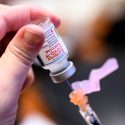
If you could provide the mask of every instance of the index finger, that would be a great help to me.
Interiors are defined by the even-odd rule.
[[[50,18],[50,19],[54,24],[57,28],[60,24],[60,20],[57,16],[46,10],[46,9],[31,5],[17,5],[19,6],[15,6],[7,7],[7,9],[3,11],[1,11],[0,18],[1,18],[0,23],[0,39],[2,39],[7,32],[12,31],[16,31],[23,26],[30,23],[35,20],[39,18],[44,17],[46,16]]]

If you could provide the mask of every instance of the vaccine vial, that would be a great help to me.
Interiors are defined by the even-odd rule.
[[[59,83],[64,81],[71,77],[74,73],[75,73],[76,69],[73,63],[74,62],[68,61],[68,51],[62,39],[58,33],[54,25],[47,16],[43,18],[36,21],[35,20],[35,24],[39,25],[43,30],[45,35],[45,41],[43,45],[39,54],[39,60],[42,61],[43,65],[43,68],[47,70],[50,70],[50,76],[53,82],[55,83]]]

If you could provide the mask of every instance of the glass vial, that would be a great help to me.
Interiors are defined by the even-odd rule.
[[[39,25],[44,30],[45,36],[45,41],[43,45],[39,54],[39,58],[43,63],[43,68],[47,70],[50,70],[50,76],[53,82],[56,83],[62,82],[66,80],[72,76],[75,72],[76,70],[74,65],[73,62],[67,60],[68,56],[68,51],[63,41],[55,28],[54,24],[52,23],[48,17],[47,17],[40,19],[36,21],[35,20],[35,24]]]

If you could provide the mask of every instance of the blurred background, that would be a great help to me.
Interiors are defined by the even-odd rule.
[[[125,70],[125,31],[125,0],[0,0],[1,3],[10,5],[25,4],[31,4],[46,8],[51,11],[57,14],[61,19],[61,25],[58,29],[68,49],[70,55],[68,59],[73,61],[75,65],[77,70],[75,74],[69,81],[71,82],[80,80],[87,79],[91,70],[91,69],[100,67],[108,58],[113,57],[117,58],[120,68],[115,72],[110,75],[101,81],[102,90],[101,92],[92,94],[88,96],[90,104],[98,115],[100,119],[104,125],[125,125],[125,78],[124,74]],[[33,64],[33,67],[35,76],[35,80],[32,86],[26,91],[21,95],[16,123],[16,125],[29,125],[29,123],[33,125],[86,125],[86,124],[78,112],[78,108],[69,102],[69,98],[68,96],[71,91],[66,83],[54,84],[49,77],[49,72],[44,70],[38,65]]]

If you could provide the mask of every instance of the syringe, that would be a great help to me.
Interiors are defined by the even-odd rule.
[[[117,70],[119,67],[118,62],[116,58],[111,58],[107,60],[101,67],[96,69],[92,69],[90,73],[89,78],[88,80],[77,81],[73,83],[72,83],[71,87],[75,91],[70,94],[70,98],[72,103],[79,106],[80,110],[80,113],[87,123],[89,125],[102,125],[102,124],[96,114],[92,109],[90,105],[89,106],[87,96],[84,95],[92,93],[95,92],[97,92],[101,90],[100,81],[102,79],[108,75],[109,75],[113,72]]]
[[[72,103],[75,103],[75,105],[78,105],[80,110],[79,111],[81,115],[84,119],[88,125],[102,125],[101,121],[99,119],[96,114],[92,109],[90,105],[88,104],[88,100],[87,95],[86,97],[80,89],[80,91],[76,90],[78,91],[75,91],[70,94],[70,98]],[[66,82],[70,88],[72,91],[73,89],[68,80],[66,80]],[[78,101],[75,101],[75,97],[76,99]]]
[[[83,94],[83,91],[79,90],[75,90],[77,91],[73,91],[70,95],[70,99],[72,100],[70,100],[74,105],[78,105],[79,107],[79,111],[81,115],[84,119],[88,125],[102,125],[101,121],[99,119],[96,114],[92,109],[90,105],[88,103],[88,97]]]

